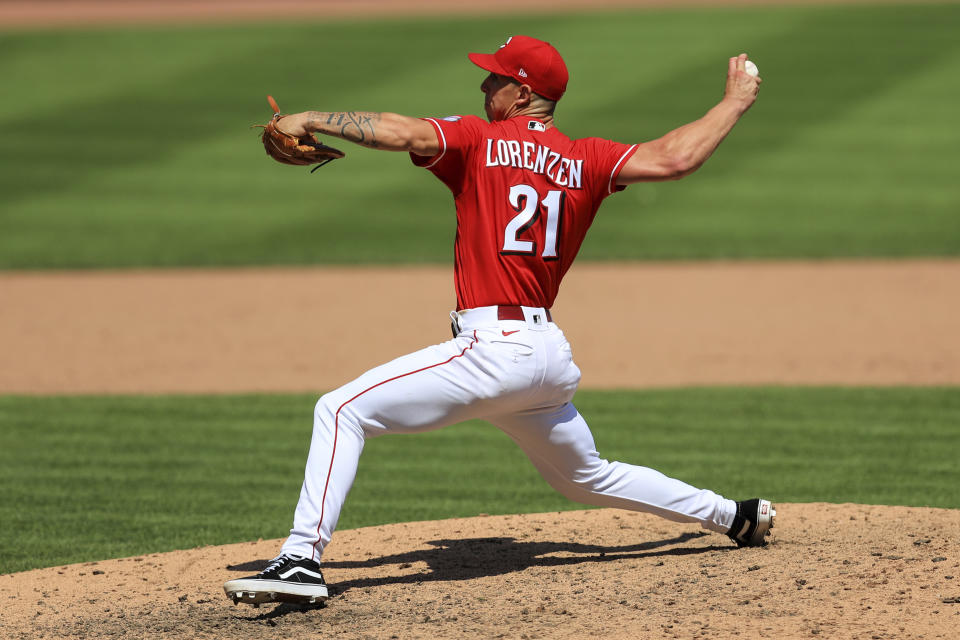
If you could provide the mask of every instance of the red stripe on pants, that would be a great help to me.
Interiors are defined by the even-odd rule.
[[[473,341],[459,353],[442,362],[392,377],[362,391],[340,405],[335,414],[335,430],[330,463],[321,503],[321,516],[317,528],[317,541],[313,546],[313,556],[316,556],[316,547],[321,541],[320,531],[324,517],[325,509],[325,500],[332,472],[336,451],[339,426],[339,416],[342,409],[348,404],[368,392],[392,381],[446,364],[462,356],[468,351],[472,349],[478,340],[474,330],[473,335]]]

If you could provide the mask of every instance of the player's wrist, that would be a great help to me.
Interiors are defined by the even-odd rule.
[[[718,106],[731,113],[736,118],[738,118],[744,114],[750,107],[753,103],[754,99],[745,99],[742,97],[734,95],[725,95]]]

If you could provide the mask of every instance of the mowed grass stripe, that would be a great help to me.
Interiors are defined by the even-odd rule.
[[[758,61],[765,80],[760,101],[699,174],[677,183],[635,186],[607,202],[583,249],[585,260],[954,255],[960,253],[960,192],[949,169],[960,135],[952,116],[960,88],[954,81],[960,50],[953,26],[960,20],[958,5],[871,7],[785,7],[642,11],[562,16],[190,27],[17,32],[4,34],[0,57],[9,93],[31,98],[2,104],[4,172],[0,173],[0,268],[100,267],[395,262],[448,262],[455,228],[450,195],[440,183],[399,156],[347,146],[348,158],[315,174],[269,163],[249,125],[269,117],[264,95],[273,93],[283,108],[384,109],[419,115],[481,112],[480,72],[465,60],[467,50],[489,50],[510,33],[532,33],[556,42],[569,61],[572,79],[557,120],[573,136],[599,135],[629,141],[650,139],[699,116],[720,97],[726,56],[745,49]],[[305,43],[320,37],[338,55],[280,63],[274,54],[294,37]]]
[[[302,395],[89,397],[0,397],[0,523],[0,573],[65,563],[287,535],[299,492],[311,434],[314,397]],[[960,508],[956,454],[960,447],[960,388],[856,389],[731,388],[625,392],[580,392],[575,401],[589,422],[603,457],[646,466],[735,498],[761,494],[780,501],[858,502]],[[536,512],[582,508],[552,491],[508,438],[487,423],[473,422],[427,434],[383,437],[367,442],[357,480],[340,521],[340,528],[491,513]]]

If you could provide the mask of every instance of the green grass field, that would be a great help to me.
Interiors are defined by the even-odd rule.
[[[349,157],[314,174],[269,162],[249,125],[269,118],[265,95],[272,92],[287,111],[307,108],[392,110],[413,115],[481,113],[480,72],[466,60],[466,51],[490,51],[512,33],[529,33],[555,42],[567,59],[573,80],[558,112],[558,124],[573,137],[599,135],[629,142],[649,140],[702,115],[721,96],[727,56],[748,50],[765,78],[760,100],[705,168],[683,182],[635,186],[607,202],[583,250],[586,260],[960,255],[960,194],[954,170],[960,132],[957,125],[960,5],[658,10],[577,15],[257,25],[0,32],[0,61],[5,83],[0,119],[3,135],[0,188],[0,268],[40,268],[337,263],[449,262],[454,228],[451,196],[437,180],[399,156],[349,147]],[[292,42],[315,43],[318,52],[278,56]]]
[[[0,397],[0,483],[5,497],[0,503],[0,573],[66,563],[286,535],[299,492],[310,434],[313,397],[301,395],[193,397]],[[580,392],[575,402],[590,422],[602,456],[645,465],[735,498],[761,493],[778,501],[826,501],[915,505],[960,508],[960,470],[955,463],[960,444],[960,389],[815,389],[756,388],[626,392]],[[552,491],[507,437],[486,423],[474,422],[428,434],[383,437],[369,442],[340,523],[340,529],[392,522],[490,514],[552,511],[579,507]]]

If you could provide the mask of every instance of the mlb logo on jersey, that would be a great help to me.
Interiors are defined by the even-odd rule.
[[[528,130],[544,132],[546,129],[545,125],[541,122],[537,121],[529,121],[528,124]]]

